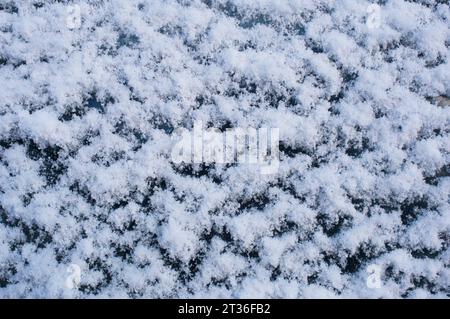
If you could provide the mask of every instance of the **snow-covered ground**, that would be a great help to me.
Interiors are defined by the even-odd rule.
[[[446,0],[357,0],[147,0],[75,1],[0,0],[0,297],[78,297],[158,297],[309,298],[320,297],[399,298],[450,297],[450,137],[450,7]],[[176,130],[191,130],[196,120],[221,131],[230,128],[279,128],[279,168],[274,174],[262,174],[257,166],[244,163],[177,163],[170,158]]]

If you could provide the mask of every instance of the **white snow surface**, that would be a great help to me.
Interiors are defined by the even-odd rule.
[[[450,96],[450,9],[447,1],[439,0],[191,0],[68,1],[0,0],[0,298],[450,298],[450,139],[450,106],[433,102],[439,97],[444,101]],[[280,129],[280,165],[277,174],[261,175],[258,169],[244,163],[222,164],[174,164],[170,157],[174,131],[179,128],[191,129],[197,120],[216,128],[276,127]],[[381,268],[381,287],[375,290],[366,284],[370,264]],[[71,263],[81,268],[80,285],[70,290],[65,284]],[[367,8],[373,3],[380,5],[380,25],[369,28]],[[80,7],[80,27],[68,27],[68,6]]]

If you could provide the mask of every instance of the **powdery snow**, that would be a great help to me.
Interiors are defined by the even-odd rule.
[[[450,178],[450,105],[450,9],[447,1],[417,0],[356,1],[352,0],[210,0],[68,1],[0,0],[0,297],[75,298],[108,297],[143,298],[191,297],[274,298],[448,298],[450,294]],[[177,164],[170,159],[177,129],[191,130],[199,120],[212,129],[276,127],[280,130],[280,164],[276,174],[261,175],[259,169],[243,163]],[[368,285],[368,266],[380,268],[380,289]],[[78,269],[81,275],[73,288],[71,279]],[[380,15],[372,19],[374,2]]]

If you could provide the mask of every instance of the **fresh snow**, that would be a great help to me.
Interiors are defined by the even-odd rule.
[[[450,6],[444,0],[143,0],[75,1],[0,0],[0,298],[85,298],[100,297],[139,298],[450,298]],[[209,128],[279,128],[280,164],[275,174],[261,174],[259,169],[245,163],[176,163],[170,159],[178,129],[192,130],[199,121]],[[369,286],[370,268],[379,270],[380,288]]]

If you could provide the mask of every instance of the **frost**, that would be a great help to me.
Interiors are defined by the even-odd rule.
[[[371,1],[208,0],[72,1],[77,10],[68,10],[69,1],[41,1],[9,0],[0,2],[0,297],[75,298],[109,297],[133,298],[449,298],[450,279],[450,153],[449,127],[450,119],[450,7],[445,1],[403,0]],[[244,163],[195,163],[172,160],[177,133],[192,131],[200,120],[208,130],[279,128],[279,166],[275,174],[261,175],[259,169]],[[381,287],[375,290],[367,285],[368,267],[380,270]],[[81,273],[79,285],[71,288],[65,285],[73,270],[69,265],[77,265]]]

